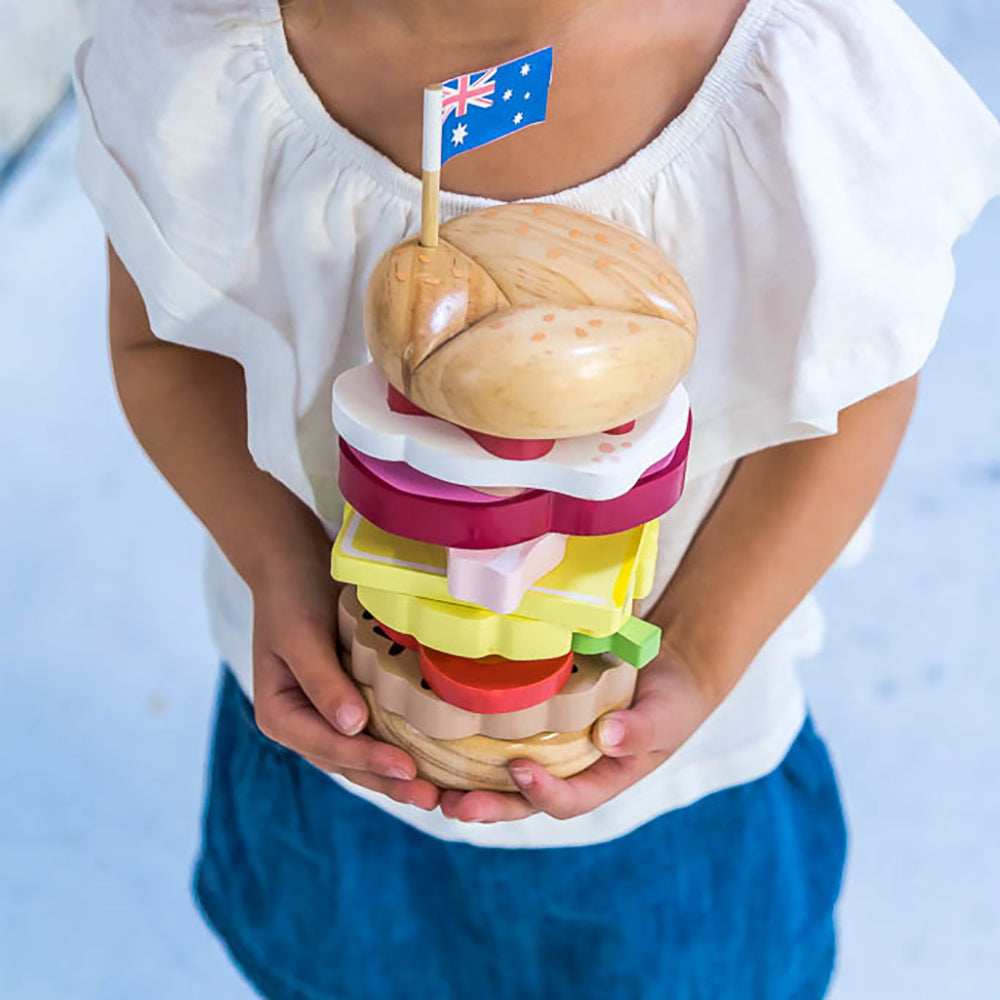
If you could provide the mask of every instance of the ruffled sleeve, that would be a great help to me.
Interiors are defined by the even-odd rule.
[[[1000,125],[956,71],[895,3],[885,0],[779,0],[771,8],[738,78],[721,84],[727,91],[716,116],[657,179],[652,220],[659,241],[673,253],[699,304],[702,335],[689,387],[697,416],[691,474],[708,470],[763,447],[836,429],[838,411],[919,371],[936,341],[954,283],[953,244],[1000,189]]]
[[[159,338],[232,357],[243,366],[247,383],[249,447],[257,463],[315,506],[317,483],[329,485],[326,514],[335,519],[334,436],[329,417],[329,389],[334,371],[365,361],[364,338],[357,335],[360,273],[369,263],[356,248],[357,229],[372,236],[379,253],[413,225],[412,211],[371,189],[357,172],[316,153],[319,144],[280,95],[264,42],[261,9],[254,0],[192,0],[183,4],[154,0],[132,0],[129,4],[102,3],[94,35],[77,54],[74,82],[81,116],[76,171],[114,247],[141,292],[153,331]],[[312,446],[299,440],[303,424],[313,426]]]

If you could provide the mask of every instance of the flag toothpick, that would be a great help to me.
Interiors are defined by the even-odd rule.
[[[552,75],[553,49],[549,46],[501,64],[425,88],[423,120],[421,246],[438,247],[440,178],[442,164],[454,157],[544,121]]]
[[[440,174],[441,167],[442,129],[442,101],[443,97],[441,84],[428,87],[424,91],[422,171],[422,205],[420,246],[429,247],[438,247]]]

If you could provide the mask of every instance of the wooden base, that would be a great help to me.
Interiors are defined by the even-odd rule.
[[[414,758],[420,776],[442,788],[468,790],[517,791],[505,765],[514,759],[527,758],[537,761],[558,777],[569,777],[585,769],[598,760],[602,754],[591,742],[589,728],[573,733],[545,733],[523,740],[502,740],[478,735],[455,740],[435,740],[426,736],[407,722],[403,717],[387,711],[377,704],[371,687],[360,685],[370,709],[369,731],[376,737],[404,749]]]

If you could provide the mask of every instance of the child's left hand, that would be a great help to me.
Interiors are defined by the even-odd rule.
[[[640,671],[633,707],[607,714],[595,725],[592,739],[605,756],[585,771],[567,780],[552,777],[542,766],[529,760],[513,761],[509,773],[520,789],[520,794],[479,791],[468,792],[444,791],[439,804],[445,816],[469,822],[491,822],[520,819],[541,811],[561,820],[585,814],[618,795],[668,759],[698,728],[721,701],[721,694],[708,688],[678,654],[665,646],[657,659]]]

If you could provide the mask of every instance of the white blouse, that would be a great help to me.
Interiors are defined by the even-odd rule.
[[[666,582],[739,457],[765,447],[836,431],[838,411],[920,370],[935,341],[953,286],[952,244],[1000,189],[1000,125],[975,94],[892,0],[750,0],[724,50],[687,109],[623,165],[600,177],[542,199],[615,219],[655,240],[677,264],[698,303],[701,333],[696,360],[686,381],[695,419],[687,492],[664,520],[656,594]],[[331,119],[288,53],[277,0],[132,0],[102,3],[95,35],[78,53],[75,81],[81,112],[78,173],[118,253],[141,291],[156,336],[233,357],[246,371],[250,448],[257,463],[309,503],[330,526],[340,518],[330,391],[335,375],[368,360],[361,326],[364,282],[383,250],[419,229],[420,182]],[[493,847],[590,844],[622,835],[659,814],[715,791],[765,774],[782,760],[806,712],[795,661],[819,648],[823,620],[810,596],[774,635],[726,701],[670,761],[605,806],[569,822],[538,816],[516,823],[469,826],[399,804],[349,784],[345,786],[432,835]],[[212,544],[206,569],[213,624],[220,651],[250,695],[252,605],[246,587]],[[487,199],[444,192],[440,211],[447,217],[493,203]]]

